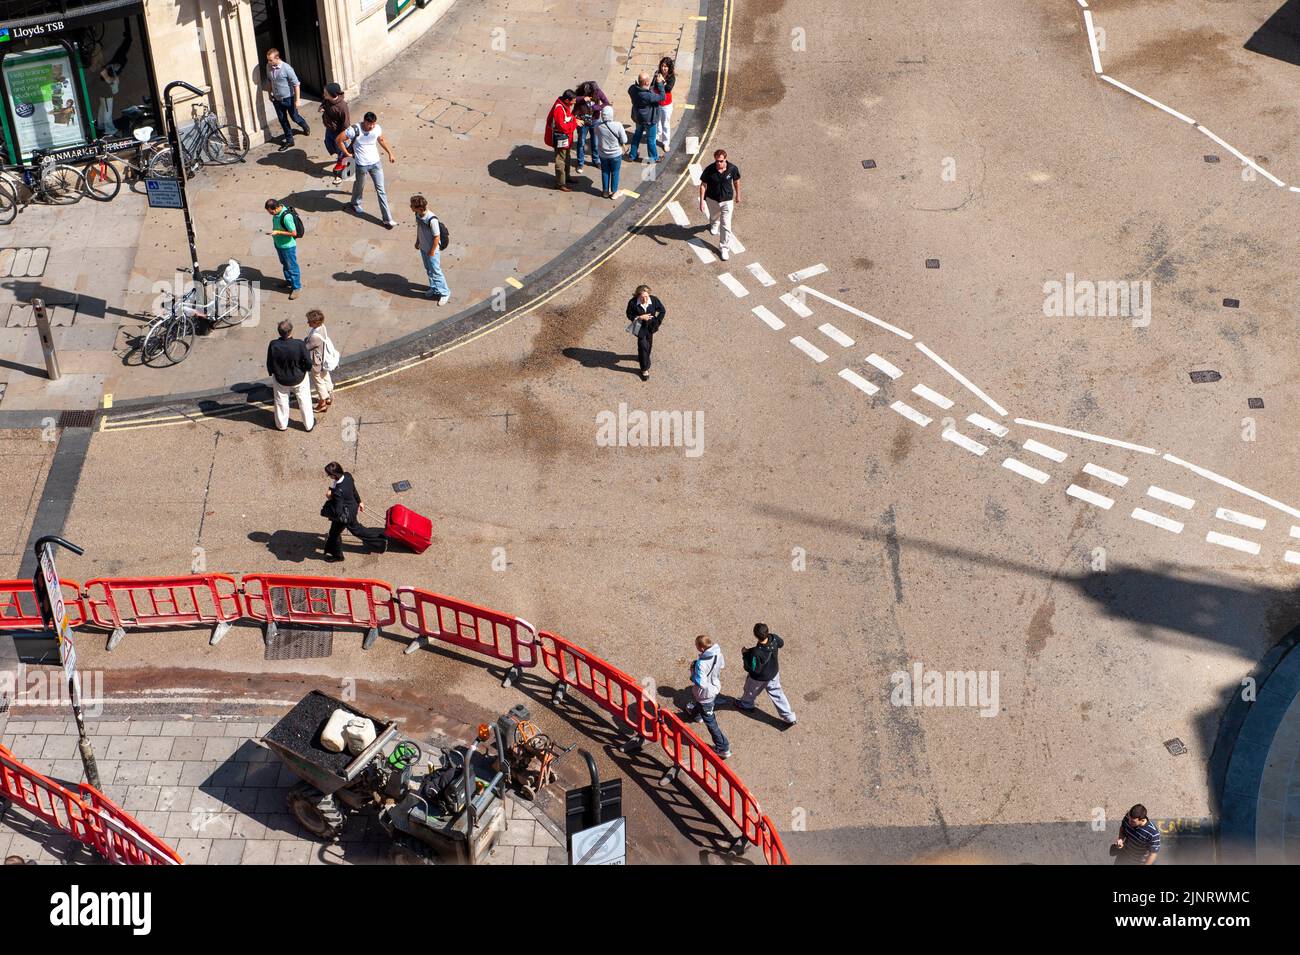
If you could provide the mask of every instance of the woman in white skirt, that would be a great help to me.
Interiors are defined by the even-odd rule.
[[[312,361],[311,377],[318,397],[313,409],[318,413],[323,413],[331,406],[333,386],[331,372],[337,367],[340,356],[325,327],[323,311],[317,309],[309,310],[306,317],[311,330],[304,341]]]

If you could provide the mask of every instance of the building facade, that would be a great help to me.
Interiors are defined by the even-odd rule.
[[[0,0],[0,144],[5,164],[27,164],[36,149],[70,159],[90,151],[90,144],[103,137],[118,149],[133,144],[132,131],[146,125],[161,135],[160,92],[175,79],[209,90],[205,98],[223,121],[243,125],[255,143],[267,137],[275,116],[262,88],[266,49],[277,48],[300,77],[304,99],[319,96],[326,83],[337,83],[350,93],[432,27],[454,0]],[[176,96],[178,122],[184,127],[189,117],[185,96]]]

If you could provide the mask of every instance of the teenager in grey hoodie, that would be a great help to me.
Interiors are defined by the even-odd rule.
[[[714,713],[716,699],[720,691],[720,675],[726,664],[720,647],[707,634],[696,637],[696,645],[699,655],[690,667],[693,700],[688,709],[691,713],[699,713],[710,733],[715,751],[724,760],[730,757],[729,741],[719,726]]]
[[[628,136],[622,124],[614,120],[614,110],[612,106],[605,106],[601,111],[599,120],[593,123],[591,131],[594,138],[602,175],[602,198],[612,199],[619,189],[619,180],[623,155],[623,148],[628,142]]]

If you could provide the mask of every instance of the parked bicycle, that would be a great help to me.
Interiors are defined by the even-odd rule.
[[[133,150],[109,151],[106,140],[102,139],[94,141],[95,156],[86,163],[82,170],[87,196],[99,201],[108,201],[117,196],[124,178],[136,183],[145,180],[150,159],[158,152],[166,148],[166,139],[153,137],[153,127],[146,126],[132,131],[137,144]]]
[[[219,276],[214,293],[205,305],[197,305],[197,290],[192,288],[179,297],[169,294],[165,298],[162,313],[151,321],[140,346],[142,362],[150,366],[162,355],[171,364],[176,364],[188,357],[197,328],[195,319],[209,321],[213,327],[232,327],[241,323],[252,315],[252,304],[242,296],[239,281],[242,269],[236,260],[231,258]]]
[[[80,170],[58,160],[37,149],[32,155],[33,166],[27,167],[8,167],[0,171],[11,174],[15,182],[6,182],[4,199],[0,201],[0,225],[12,221],[22,205],[38,201],[54,204],[70,204],[79,201],[84,193],[84,178]],[[29,197],[24,198],[23,191],[29,192]]]
[[[197,103],[192,109],[193,125],[179,137],[187,175],[192,175],[206,163],[222,165],[243,161],[250,147],[250,140],[243,128],[233,124],[219,125],[216,117],[204,103]],[[177,172],[173,150],[168,146],[158,151],[150,158],[146,174],[148,178],[177,178]]]
[[[13,221],[18,212],[19,204],[15,188],[6,176],[0,175],[0,225],[6,225]]]

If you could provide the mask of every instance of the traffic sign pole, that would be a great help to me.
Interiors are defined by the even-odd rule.
[[[205,95],[204,91],[186,82],[177,80],[167,84],[163,92],[169,140],[176,170],[180,197],[180,202],[184,217],[191,260],[193,281],[195,285],[198,306],[206,305],[205,289],[202,281],[197,252],[195,232],[186,190],[187,175],[179,132],[177,127],[172,99],[173,92],[178,86],[198,96]]]

